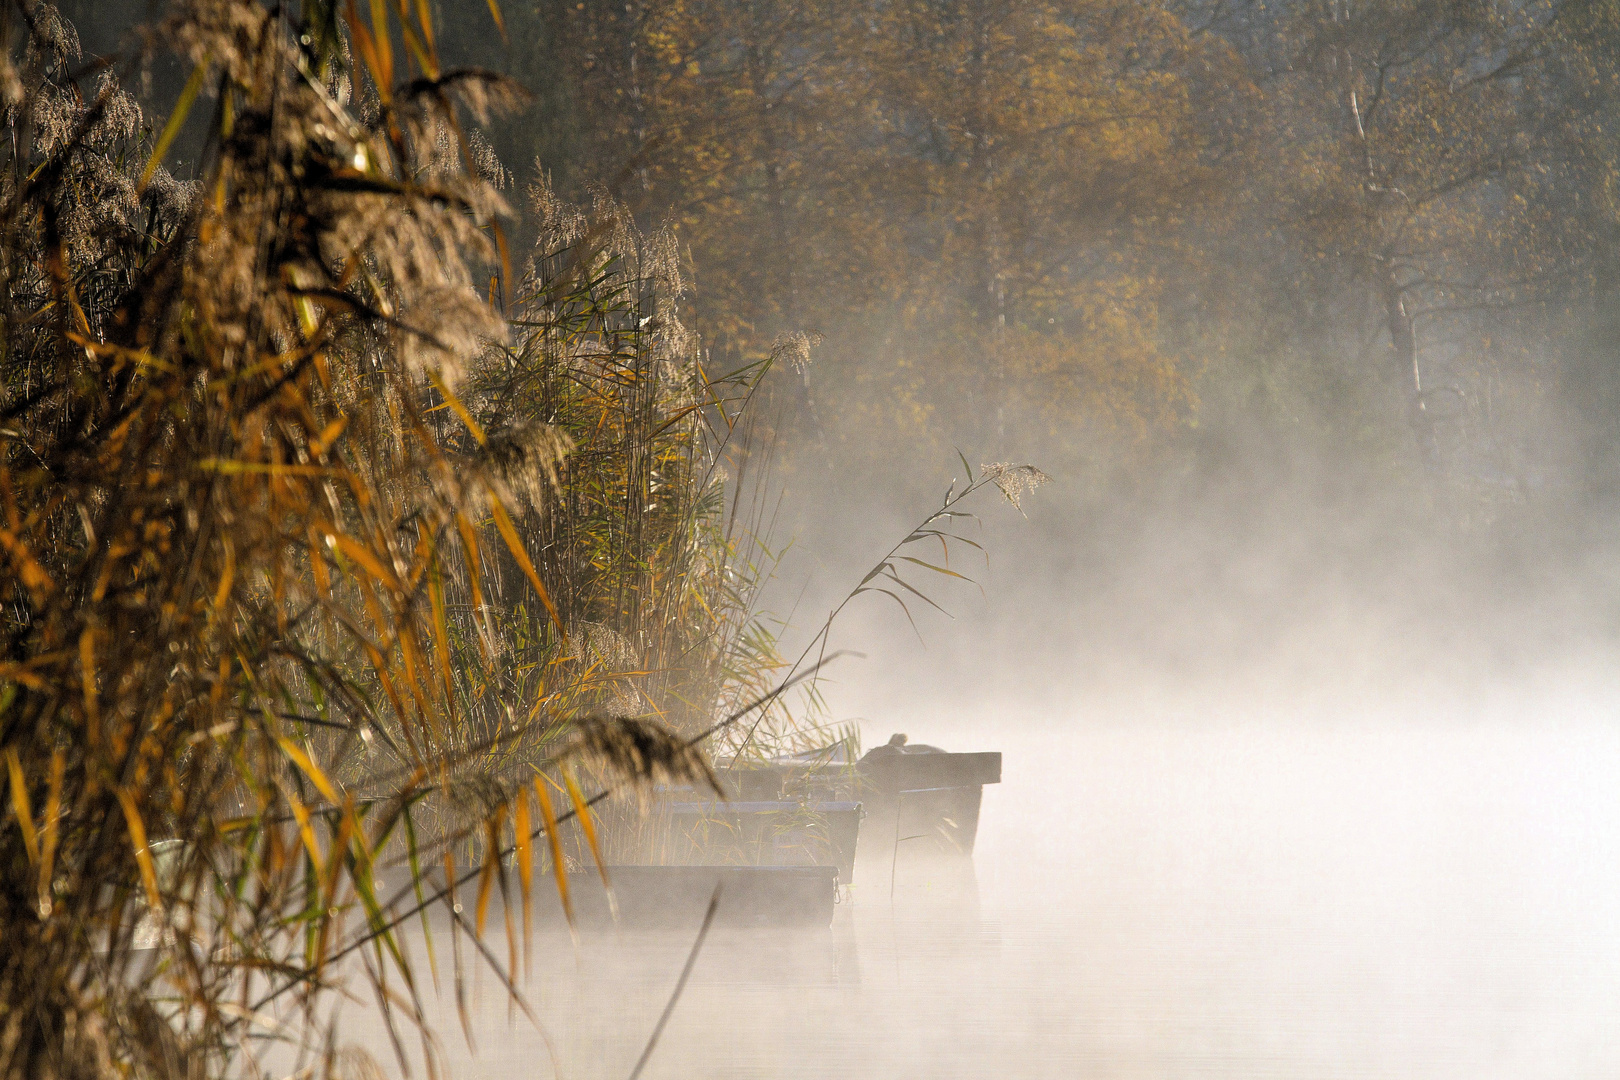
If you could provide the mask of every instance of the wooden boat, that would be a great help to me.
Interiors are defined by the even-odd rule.
[[[892,880],[895,864],[970,860],[975,846],[984,786],[1001,782],[1000,752],[952,753],[933,746],[911,744],[904,734],[895,734],[886,745],[875,748],[856,761],[849,760],[842,744],[817,751],[759,762],[727,762],[717,771],[723,786],[738,805],[780,804],[793,799],[860,803],[858,858],[841,880],[852,883],[862,863],[883,871],[877,877]]]
[[[829,865],[836,868],[842,885],[852,882],[857,842],[863,810],[857,801],[804,801],[766,800],[717,802],[672,802],[668,808],[670,827],[666,855],[670,862],[684,864]]]
[[[877,846],[887,843],[912,843],[918,851],[928,851],[938,855],[970,858],[974,849],[984,786],[1001,782],[1001,756],[1000,752],[950,753],[931,748],[884,753],[881,747],[862,758],[857,767],[867,816],[866,834]]]
[[[627,865],[607,867],[617,907],[617,926],[627,929],[695,931],[700,925],[717,885],[721,890],[714,925],[735,928],[827,928],[831,923],[837,899],[838,870],[832,866],[663,866]],[[570,895],[577,923],[588,928],[604,928],[616,924],[606,889],[593,869],[570,876]],[[536,881],[536,914],[541,920],[559,925],[564,918],[556,890]]]

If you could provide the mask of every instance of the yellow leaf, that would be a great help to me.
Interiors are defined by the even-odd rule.
[[[445,403],[452,409],[463,422],[480,446],[487,445],[487,436],[483,430],[460,400],[441,379],[437,373],[430,372],[429,377],[434,386],[445,399]]]
[[[12,558],[24,586],[35,596],[36,602],[40,601],[54,589],[54,583],[42,566],[33,557],[24,543],[9,530],[0,529],[0,544]]]
[[[472,594],[473,607],[474,613],[481,613],[484,606],[479,568],[479,547],[476,533],[464,515],[458,512],[455,516],[455,521],[463,546],[468,585]],[[475,635],[481,655],[487,659],[487,650],[483,634]]]
[[[513,803],[514,831],[522,906],[525,965],[526,969],[528,964],[531,926],[533,854],[528,794],[526,790],[519,793]]]
[[[176,137],[197,97],[208,70],[211,58],[206,56],[195,67],[183,89],[154,147],[153,153],[143,171],[138,187],[144,190]]]
[[[6,748],[6,759],[10,780],[12,810],[21,830],[30,865],[37,865],[40,860],[40,852],[24,775],[16,748]]]
[[[294,793],[287,791],[286,796],[291,810],[299,828],[301,839],[311,860],[317,878],[324,876],[324,860],[320,852],[317,840],[313,831],[312,818],[306,806]]]
[[[571,769],[565,769],[563,773],[564,782],[581,828],[585,836],[604,886],[608,891],[610,905],[614,904],[608,872],[599,845],[597,834],[591,812],[584,798]]]
[[[98,693],[94,653],[95,631],[87,627],[82,633],[80,639],[81,683],[85,715],[89,726],[91,740],[95,741],[99,736],[99,720]]]
[[[536,776],[533,786],[548,838],[559,897],[567,921],[573,926],[573,912],[570,899],[567,877],[555,815],[550,797],[545,787],[546,781],[545,776]]]
[[[342,803],[342,798],[335,787],[316,763],[295,743],[291,739],[284,736],[278,736],[276,740],[284,752],[308,777],[324,797],[334,804]]]
[[[557,629],[565,645],[567,636],[558,611],[534,568],[511,520],[502,504],[497,499],[491,503],[496,525],[512,554],[536,591],[542,603]]]
[[[428,589],[435,645],[447,706],[454,709],[454,679],[450,664],[451,656],[446,620],[446,609],[442,576],[435,556],[435,564],[429,572]]]
[[[311,449],[317,456],[322,455],[331,447],[344,430],[348,421],[347,416],[341,416],[327,425],[311,442]]]
[[[152,858],[149,849],[146,830],[133,797],[128,789],[120,788],[115,793],[123,811],[149,904],[153,911],[162,911],[162,902]]]
[[[321,466],[285,463],[266,463],[209,457],[198,460],[197,466],[200,470],[219,473],[223,475],[256,474],[279,476],[296,476],[323,477],[341,475],[343,470]]]
[[[324,597],[330,597],[330,580],[325,560],[325,554],[321,549],[318,542],[316,531],[312,528],[309,534],[309,553],[310,563],[319,593]]]
[[[338,532],[329,532],[328,536],[341,551],[388,588],[393,589],[398,588],[397,578],[370,550],[352,538]]]
[[[235,569],[234,548],[227,537],[223,542],[225,558],[225,563],[216,592],[213,605],[216,613],[222,612],[225,604],[228,599],[233,582]]]
[[[484,931],[489,903],[500,857],[499,834],[500,824],[504,816],[504,808],[497,808],[496,812],[485,822],[486,840],[486,852],[479,885],[475,913],[476,933],[481,937]]]

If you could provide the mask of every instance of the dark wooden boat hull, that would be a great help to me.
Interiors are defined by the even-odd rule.
[[[804,803],[780,801],[750,801],[746,802],[675,802],[668,807],[671,825],[666,856],[669,862],[690,865],[729,864],[775,866],[811,865],[836,867],[842,884],[853,881],[857,840],[864,811],[859,802],[849,801]]]
[[[615,866],[607,868],[618,909],[617,925],[625,929],[696,930],[701,923],[717,884],[721,890],[714,924],[721,927],[822,928],[830,926],[837,901],[837,868],[833,866]],[[577,924],[591,929],[615,925],[605,889],[593,869],[570,876],[570,891]],[[563,914],[553,882],[546,877],[535,881],[536,917],[545,922],[562,923]]]

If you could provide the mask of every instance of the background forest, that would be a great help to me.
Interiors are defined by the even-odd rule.
[[[631,3],[529,3],[506,12],[505,67],[539,96],[492,137],[506,162],[540,165],[566,193],[604,185],[649,220],[673,219],[692,266],[691,321],[716,359],[760,356],[780,334],[809,330],[824,338],[794,395],[800,425],[847,457],[963,440],[994,454],[1016,448],[1070,475],[1197,438],[1284,439],[1305,427],[1307,442],[1449,498],[1498,503],[1571,477],[1572,447],[1549,441],[1547,416],[1570,403],[1601,432],[1616,226],[1618,12],[1602,0],[1497,4],[1487,0],[1128,2],[779,3],[637,0]],[[470,0],[447,21],[470,58],[494,40],[489,16]]]
[[[779,377],[796,433],[845,462],[965,441],[991,455],[1013,447],[1070,475],[1210,438],[1293,438],[1432,490],[1436,484],[1494,504],[1569,475],[1572,447],[1548,442],[1546,417],[1569,404],[1598,431],[1607,423],[1607,302],[1614,275],[1620,14],[1608,0],[1393,0],[1200,0],[824,4],[752,0],[525,1],[502,5],[499,26],[484,0],[434,0],[446,62],[500,69],[533,91],[532,101],[492,124],[491,146],[521,180],[538,166],[565,200],[608,190],[649,228],[672,223],[692,285],[684,314],[718,369],[763,356],[787,333],[816,339],[811,365]],[[113,48],[142,5],[77,0],[64,6],[93,50]],[[185,76],[155,67],[154,95]]]

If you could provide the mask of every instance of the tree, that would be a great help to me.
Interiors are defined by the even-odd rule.
[[[1265,230],[1281,247],[1275,266],[1316,292],[1300,309],[1331,315],[1311,331],[1364,358],[1371,347],[1377,381],[1394,393],[1421,458],[1434,473],[1441,466],[1436,414],[1455,413],[1478,395],[1461,383],[1504,334],[1504,320],[1522,320],[1537,306],[1591,284],[1593,192],[1601,190],[1612,170],[1589,136],[1605,97],[1593,54],[1597,27],[1592,4],[1497,5],[1484,0],[1405,0],[1377,3],[1304,0],[1299,3],[1222,5],[1220,29],[1247,55],[1265,95],[1246,162],[1264,204]],[[1466,358],[1446,371],[1428,342],[1462,351]]]

